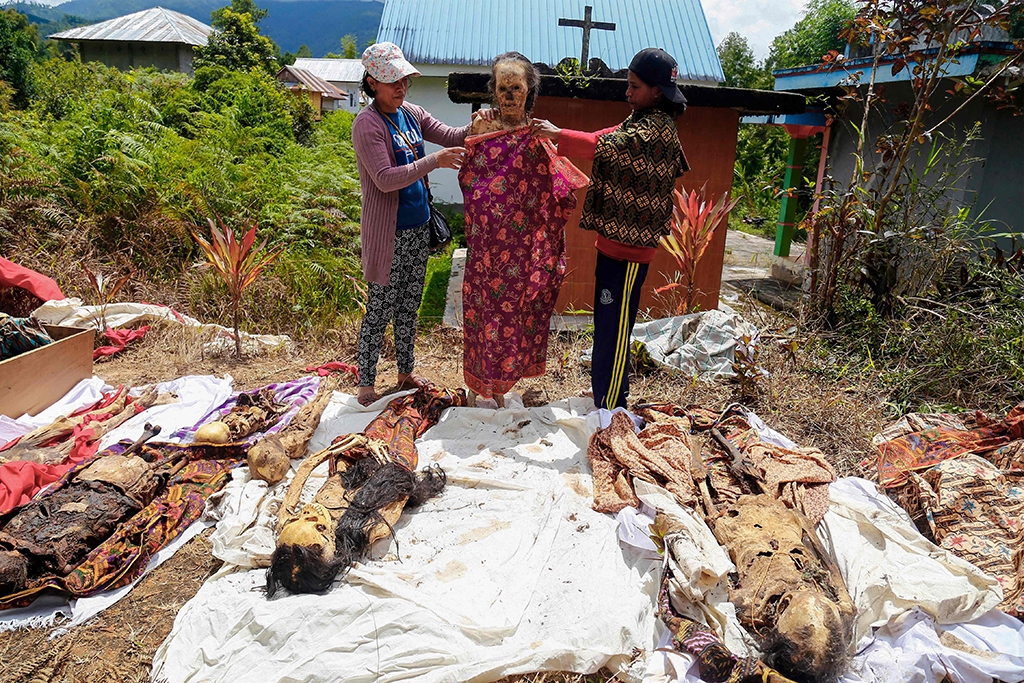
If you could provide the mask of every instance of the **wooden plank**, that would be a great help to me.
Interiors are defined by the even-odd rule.
[[[80,381],[92,376],[92,356],[94,345],[94,331],[90,329],[68,333],[66,328],[59,328],[50,335],[70,334],[55,342],[0,362],[0,413],[16,419],[25,414],[35,415],[56,402]]]

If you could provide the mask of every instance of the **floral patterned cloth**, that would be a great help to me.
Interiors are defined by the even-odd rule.
[[[563,157],[558,156],[551,142],[531,135],[527,127],[467,138],[468,157],[459,177],[465,200],[466,235],[469,251],[463,290],[464,314],[464,375],[468,387],[483,397],[506,393],[522,378],[542,375],[545,370],[550,318],[565,274],[564,227],[576,206],[575,190],[586,186],[590,180]]]

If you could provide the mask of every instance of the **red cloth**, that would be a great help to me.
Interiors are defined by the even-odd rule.
[[[355,366],[335,361],[316,367],[311,366],[306,368],[306,372],[314,372],[319,376],[324,377],[332,374],[336,372],[349,373],[355,376],[358,382],[358,370]]]
[[[18,287],[28,291],[44,301],[65,299],[64,295],[54,280],[39,273],[14,263],[4,258],[0,258],[0,287]]]
[[[151,327],[147,325],[134,330],[109,328],[105,331],[104,336],[111,341],[114,345],[100,347],[94,350],[93,357],[93,361],[103,357],[110,356],[123,350],[129,342],[143,338]]]
[[[128,389],[121,385],[116,392],[105,394],[103,398],[95,404],[76,411],[73,416],[87,414],[85,420],[74,428],[71,437],[74,441],[74,445],[68,457],[61,464],[47,465],[25,461],[16,461],[0,464],[0,514],[31,500],[41,489],[59,479],[63,474],[76,465],[97,452],[99,441],[93,439],[95,430],[88,426],[91,422],[103,421],[113,416],[111,412],[100,412],[109,406]],[[15,439],[0,448],[0,454],[13,446],[21,439]]]
[[[561,130],[558,140],[558,153],[563,156],[590,160],[594,159],[598,138],[602,135],[615,131],[618,126],[608,128],[592,133],[565,129]],[[598,235],[595,245],[596,249],[604,255],[617,260],[644,264],[648,264],[652,262],[657,252],[656,248],[631,246]]]
[[[94,430],[84,425],[75,426],[73,434],[75,444],[67,458],[61,464],[47,465],[25,461],[8,462],[0,465],[0,514],[29,501],[44,487],[59,479],[63,474],[76,465],[97,452],[99,441],[93,440]]]
[[[592,133],[567,129],[562,129],[557,142],[559,155],[581,159],[594,160],[598,138],[602,135],[614,131],[619,126],[615,126]]]

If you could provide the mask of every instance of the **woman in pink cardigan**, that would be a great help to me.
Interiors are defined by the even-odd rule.
[[[418,388],[424,381],[414,373],[414,346],[417,320],[429,253],[429,206],[425,181],[427,173],[438,168],[460,169],[466,152],[462,145],[470,126],[455,129],[437,120],[422,108],[405,101],[410,77],[420,75],[395,44],[385,42],[370,46],[361,57],[366,70],[361,87],[374,101],[355,117],[352,133],[362,191],[361,237],[363,273],[368,285],[368,301],[359,336],[358,355],[359,381],[358,400],[365,406],[379,399],[375,390],[376,368],[387,324],[392,318],[398,368],[399,389]],[[446,148],[425,156],[424,139]]]

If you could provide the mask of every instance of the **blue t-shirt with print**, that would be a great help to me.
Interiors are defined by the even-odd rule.
[[[389,132],[391,132],[393,149],[397,165],[401,166],[411,164],[424,156],[424,143],[417,125],[404,110],[400,109],[397,113],[387,114]],[[399,203],[397,221],[397,230],[407,230],[425,225],[430,220],[430,210],[424,181],[421,179],[399,191]],[[414,145],[415,150],[409,148],[409,142]],[[401,135],[395,129],[396,124],[401,131]]]

